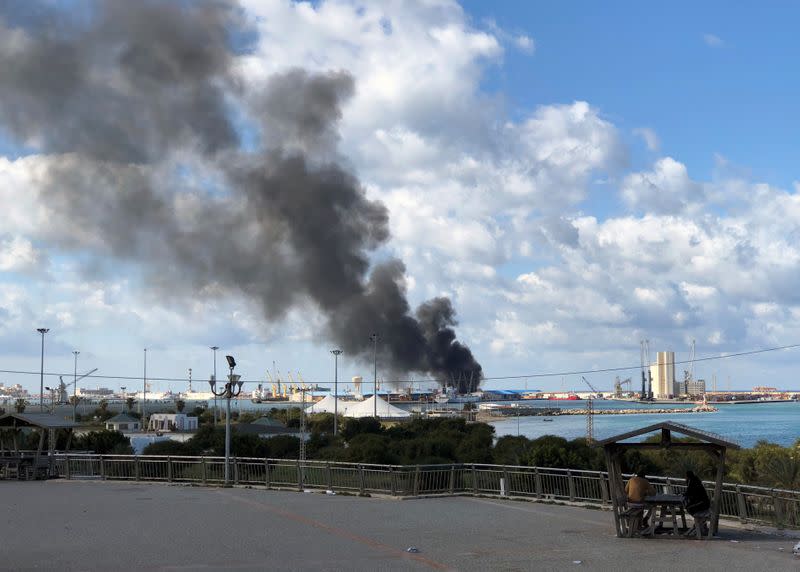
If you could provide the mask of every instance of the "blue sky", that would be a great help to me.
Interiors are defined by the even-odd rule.
[[[492,19],[503,29],[529,34],[536,42],[535,57],[513,52],[507,55],[504,65],[487,75],[487,88],[506,94],[512,105],[524,110],[536,105],[574,100],[589,100],[620,126],[650,126],[658,133],[664,153],[678,155],[696,177],[712,177],[717,152],[733,163],[747,169],[757,179],[786,187],[795,180],[791,168],[798,154],[796,105],[800,81],[793,68],[800,51],[794,37],[800,7],[786,2],[678,2],[569,2],[464,2],[464,7],[476,23]]]
[[[343,105],[335,154],[360,180],[368,197],[386,204],[392,238],[371,254],[373,262],[392,254],[405,261],[408,298],[413,305],[435,296],[450,295],[459,314],[459,338],[471,345],[489,377],[636,365],[640,338],[686,359],[692,338],[702,356],[800,342],[800,307],[793,292],[800,290],[800,206],[796,197],[799,76],[792,70],[800,51],[795,32],[800,7],[787,3],[701,2],[450,2],[359,3],[340,0],[310,3],[243,1],[252,51],[236,54],[236,85],[226,92],[247,152],[261,144],[248,98],[275,75],[300,67],[312,73],[347,72],[355,83],[354,95]],[[0,197],[9,208],[0,230],[0,309],[3,370],[38,369],[38,324],[50,325],[48,362],[55,371],[72,371],[72,349],[106,374],[139,375],[142,347],[152,348],[152,375],[181,378],[191,366],[196,378],[207,376],[210,344],[235,353],[247,376],[261,380],[274,359],[282,370],[302,371],[307,380],[329,381],[331,370],[323,313],[311,303],[297,303],[283,320],[270,321],[248,297],[230,293],[210,297],[208,285],[166,300],[148,286],[148,261],[123,262],[104,254],[98,228],[77,228],[41,196],[41,174],[61,158],[36,139],[14,135],[12,119],[0,113]],[[702,365],[699,372],[744,388],[776,378],[775,385],[793,385],[794,353]],[[193,173],[183,172],[185,188],[160,187],[179,213],[191,200],[233,200],[224,187],[192,188]],[[174,150],[202,182],[215,170],[187,149]],[[364,355],[341,357],[341,377],[369,373]],[[0,374],[0,382],[38,385],[38,378]],[[545,389],[562,387],[559,376],[534,382]],[[148,166],[156,171],[175,169],[167,157]],[[13,56],[13,45],[0,43],[0,59]],[[611,387],[613,376],[597,376],[597,385]],[[97,191],[97,180],[86,180],[86,195]],[[16,93],[0,81],[0,98]]]

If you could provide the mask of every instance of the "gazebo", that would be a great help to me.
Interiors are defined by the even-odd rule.
[[[717,466],[715,486],[711,502],[711,509],[709,521],[711,535],[716,535],[718,528],[719,512],[722,493],[722,482],[724,471],[725,452],[727,448],[738,449],[738,445],[732,442],[726,441],[717,435],[670,421],[665,421],[599,441],[596,445],[603,446],[608,471],[610,491],[617,536],[622,536],[621,518],[625,508],[625,489],[621,470],[622,464],[622,457],[627,450],[637,450],[668,449],[685,451],[692,450],[706,451],[715,461]],[[626,441],[643,436],[660,431],[660,438],[658,442]],[[672,441],[673,433],[698,440],[690,442]]]
[[[73,422],[45,413],[10,413],[0,417],[0,474],[4,477],[30,478],[49,477],[53,471],[53,454],[55,450],[55,430],[60,429],[68,429],[66,449],[68,449],[72,438],[73,430],[77,425]],[[22,429],[29,429],[40,432],[37,451],[20,449],[19,437]],[[48,450],[44,451],[45,435],[48,435]]]

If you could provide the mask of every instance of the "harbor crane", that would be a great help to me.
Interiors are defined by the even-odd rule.
[[[623,386],[627,386],[628,391],[632,391],[632,382],[631,378],[627,378],[624,380],[620,380],[620,376],[616,376],[614,384],[614,393],[615,397],[620,398],[623,396]]]

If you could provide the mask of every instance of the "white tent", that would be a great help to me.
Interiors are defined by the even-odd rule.
[[[373,396],[368,399],[350,406],[344,414],[345,417],[372,417],[375,412],[375,402],[377,398],[377,413],[378,417],[383,419],[406,418],[411,417],[411,413],[390,404],[382,399]]]
[[[328,394],[321,400],[313,404],[306,408],[306,413],[334,413],[335,409],[335,399],[333,395]],[[348,408],[348,407],[352,406],[353,402],[344,400],[340,397],[338,400],[338,413],[343,416]]]

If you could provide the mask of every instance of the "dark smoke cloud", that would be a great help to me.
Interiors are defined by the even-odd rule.
[[[382,203],[368,200],[362,186],[335,155],[341,104],[354,93],[354,80],[345,72],[313,74],[297,69],[272,77],[262,86],[246,89],[234,72],[233,40],[248,33],[240,8],[229,2],[170,2],[110,0],[86,3],[84,18],[62,18],[50,8],[22,15],[20,4],[0,4],[0,128],[48,153],[41,200],[54,222],[44,235],[59,246],[140,264],[149,286],[165,296],[200,295],[214,287],[243,294],[259,303],[267,319],[279,319],[294,306],[311,300],[327,317],[327,335],[351,356],[371,357],[370,332],[380,334],[380,354],[394,373],[426,372],[465,391],[476,389],[483,372],[468,348],[455,340],[455,311],[447,298],[431,299],[412,312],[406,297],[403,262],[393,259],[370,267],[370,254],[389,239],[388,214]],[[244,116],[260,135],[256,147],[242,145],[236,125]],[[187,171],[200,174],[201,184],[187,184]]]

